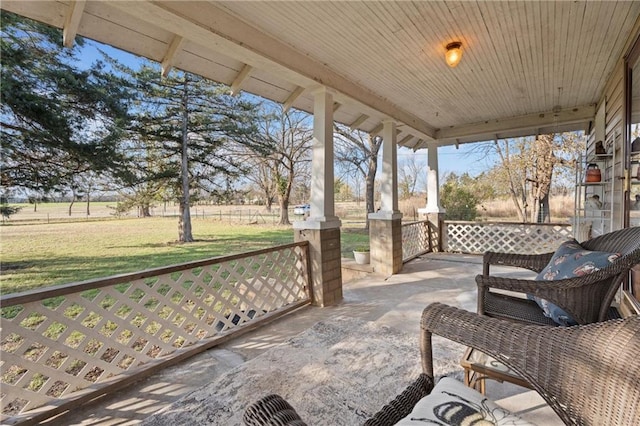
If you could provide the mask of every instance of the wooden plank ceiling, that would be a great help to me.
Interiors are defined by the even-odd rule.
[[[625,52],[632,32],[639,26],[640,1],[615,2],[605,1],[544,2],[330,1],[20,1],[2,0],[0,7],[64,29],[65,46],[78,34],[160,62],[165,73],[174,67],[196,73],[231,86],[234,93],[244,90],[311,113],[313,104],[313,90],[323,84],[335,92],[335,120],[371,133],[380,132],[382,121],[390,118],[398,121],[398,143],[416,149],[432,144],[445,145],[554,131],[586,129],[595,114],[595,105],[602,95],[607,80]],[[454,69],[444,63],[445,44],[455,40],[463,43],[463,61]]]

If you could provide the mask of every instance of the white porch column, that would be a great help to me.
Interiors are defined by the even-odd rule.
[[[383,155],[381,179],[381,206],[378,212],[369,214],[369,218],[374,219],[401,219],[402,216],[398,208],[397,148],[396,131],[396,123],[391,120],[384,120],[382,134],[383,142]]]
[[[427,192],[427,200],[426,207],[418,210],[419,214],[425,214],[429,223],[430,235],[430,245],[436,251],[445,251],[445,236],[444,221],[445,209],[440,205],[439,190],[439,178],[438,159],[437,146],[433,145],[428,145]]]
[[[336,304],[342,299],[341,255],[340,242],[340,230],[341,222],[335,215],[334,193],[333,144],[333,94],[323,87],[313,92],[314,96],[314,136],[312,144],[312,169],[310,202],[311,208],[309,217],[305,220],[294,222],[294,241],[309,241],[309,248],[312,298],[315,305],[324,306]]]
[[[312,169],[310,195],[311,210],[304,226],[306,228],[312,227],[316,229],[333,228],[338,227],[342,224],[335,215],[334,190],[334,170],[333,163],[334,158],[333,127],[333,94],[323,86],[314,92],[314,136],[312,144]],[[315,222],[312,226],[311,222]]]
[[[396,123],[391,120],[384,120],[382,134],[383,140],[383,152],[381,190],[381,207],[379,211],[369,214],[370,224],[370,239],[371,261],[374,271],[387,275],[398,273],[402,268],[402,215],[398,209],[397,176],[397,154]]]
[[[440,205],[439,192],[439,172],[437,146],[428,145],[427,192],[427,200],[426,207],[417,211],[422,214],[439,213],[443,213],[445,212],[444,208]]]

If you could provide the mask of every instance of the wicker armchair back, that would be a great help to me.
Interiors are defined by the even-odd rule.
[[[609,309],[622,280],[627,276],[630,269],[640,262],[640,227],[633,227],[612,232],[581,243],[588,250],[620,253],[621,257],[609,266],[593,273],[574,278],[547,282],[491,276],[490,265],[512,266],[539,272],[547,265],[553,254],[528,255],[487,252],[483,258],[483,274],[476,277],[478,288],[478,313],[493,317],[543,325],[556,325],[553,321],[543,315],[542,311],[534,301],[507,296],[489,290],[498,289],[535,295],[563,308],[581,325],[608,319],[610,314]]]

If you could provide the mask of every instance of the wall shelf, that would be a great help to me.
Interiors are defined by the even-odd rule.
[[[576,184],[575,195],[575,209],[573,223],[574,236],[579,242],[610,232],[613,228],[613,216],[612,207],[614,202],[613,197],[613,169],[615,162],[614,153],[596,154],[592,151],[588,151],[579,159],[575,179]],[[597,182],[586,182],[587,168],[596,166],[600,170],[601,180]],[[615,146],[615,140],[610,140],[605,146]]]

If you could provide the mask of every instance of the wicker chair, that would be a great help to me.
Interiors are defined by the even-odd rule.
[[[481,316],[442,304],[432,304],[424,310],[421,322],[421,347],[423,372],[433,377],[433,365],[431,335],[435,334],[483,351],[511,368],[533,387],[567,425],[637,425],[640,417],[640,316],[635,315],[627,318],[571,327],[545,327],[515,323],[508,321]]]
[[[534,301],[505,295],[489,290],[499,289],[531,294],[547,300],[560,307],[573,316],[578,324],[586,324],[611,318],[609,309],[622,280],[627,276],[631,267],[640,262],[640,226],[612,232],[581,243],[586,250],[621,253],[621,257],[610,266],[593,273],[576,278],[553,281],[553,286],[548,282],[490,276],[490,265],[510,266],[528,269],[535,272],[541,272],[554,254],[552,253],[533,255],[511,254],[491,252],[485,253],[483,259],[483,274],[476,277],[478,288],[478,313],[493,317],[544,325],[557,325],[544,315],[542,310]]]
[[[445,305],[436,303],[425,308],[421,321],[421,348],[423,374],[400,395],[365,423],[366,426],[392,425],[409,414],[418,400],[430,393],[433,385],[432,333],[463,344],[474,347],[494,357],[519,374],[537,391],[567,425],[599,425],[636,426],[640,417],[640,328],[640,316],[587,325],[563,328],[533,326],[482,316]],[[291,406],[279,395],[270,395],[249,406],[244,415],[245,424],[253,426],[301,426],[306,425]]]

